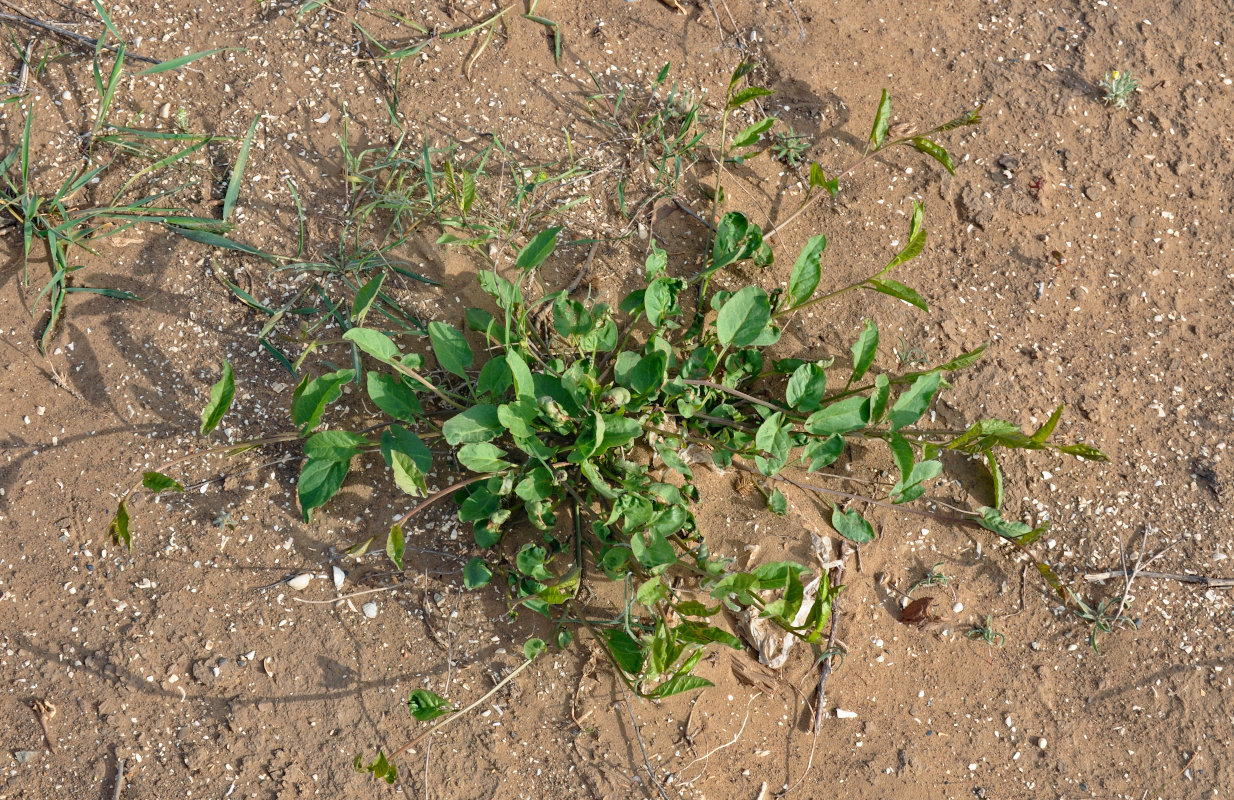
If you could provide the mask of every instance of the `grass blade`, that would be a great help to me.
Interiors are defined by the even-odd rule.
[[[227,187],[222,209],[222,217],[224,221],[228,220],[235,205],[238,195],[256,127],[261,116],[257,116],[253,120],[243,141]]]
[[[160,63],[135,74],[142,76],[151,75],[179,68],[196,60],[225,51],[244,51],[244,48],[234,47],[226,47],[189,54]]]

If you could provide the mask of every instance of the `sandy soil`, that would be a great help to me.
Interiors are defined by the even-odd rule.
[[[33,288],[22,288],[19,235],[6,231],[0,299],[0,798],[564,797],[760,799],[791,785],[793,797],[1221,797],[1234,785],[1228,589],[1141,578],[1131,588],[1140,628],[1103,636],[1095,655],[1085,626],[993,541],[895,514],[874,514],[883,534],[850,567],[839,609],[846,659],[828,682],[828,712],[813,755],[806,705],[817,675],[801,651],[776,675],[726,651],[702,665],[715,687],[660,703],[624,703],[620,688],[586,646],[550,653],[474,714],[399,761],[403,780],[391,789],[353,771],[352,757],[399,746],[418,731],[402,702],[418,686],[467,704],[522,660],[521,642],[548,630],[525,614],[512,621],[496,592],[462,593],[459,561],[473,554],[469,533],[440,515],[419,520],[401,588],[333,605],[332,566],[348,571],[344,592],[392,583],[382,556],[343,560],[345,547],[383,532],[407,500],[357,478],[309,526],[298,521],[290,450],[189,463],[178,474],[195,487],[184,497],[133,504],[134,549],[118,550],[105,533],[118,496],[141,470],[200,447],[198,415],[224,356],[237,368],[238,393],[219,442],[289,430],[290,377],[255,342],[265,317],[242,304],[213,277],[220,271],[263,302],[280,303],[291,284],[258,261],[220,253],[151,228],[107,243],[83,262],[82,282],[137,292],[143,304],[75,294],[47,359],[39,354],[30,308],[47,264],[31,262]],[[894,253],[914,198],[925,203],[930,244],[903,275],[933,306],[930,316],[884,298],[818,313],[788,334],[788,344],[819,355],[845,351],[866,315],[933,362],[990,340],[989,354],[937,406],[938,420],[958,427],[984,414],[1032,424],[1067,402],[1061,436],[1091,441],[1112,455],[1106,465],[1036,456],[1007,458],[1007,506],[1055,524],[1041,550],[1067,583],[1094,600],[1118,595],[1122,581],[1088,585],[1083,576],[1168,547],[1148,570],[1229,576],[1234,321],[1231,15],[1217,3],[860,2],[809,0],[641,2],[541,0],[535,13],[559,23],[565,49],[558,69],[544,28],[515,14],[463,76],[477,38],[441,39],[404,66],[401,105],[410,141],[470,140],[495,131],[527,160],[562,156],[567,130],[581,159],[621,159],[621,146],[587,117],[588,67],[605,80],[641,86],[668,60],[681,87],[715,96],[740,58],[756,60],[759,80],[776,91],[766,108],[815,142],[809,154],[832,170],[853,159],[884,86],[892,90],[898,121],[932,123],[984,102],[984,123],[945,140],[959,163],[954,178],[915,153],[897,152],[858,171],[834,205],[810,212],[780,237],[777,265],[754,278],[769,287],[786,279],[793,255],[812,232],[829,235],[825,280],[841,285]],[[293,180],[310,212],[309,249],[326,252],[345,194],[338,177],[344,108],[352,143],[390,141],[382,79],[363,57],[353,19],[381,41],[410,41],[416,34],[346,0],[297,24],[293,2],[111,4],[113,22],[137,52],[163,59],[211,48],[238,47],[177,72],[132,79],[116,96],[118,120],[168,126],[158,112],[184,110],[190,129],[239,136],[261,115],[239,208],[238,238],[284,253],[296,247]],[[19,104],[0,106],[0,142],[11,149],[31,107],[44,171],[78,163],[74,137],[93,123],[90,53],[67,45]],[[794,495],[787,520],[772,518],[722,476],[705,475],[699,521],[723,552],[758,543],[764,558],[800,552],[810,532],[825,532],[810,498]],[[459,323],[463,306],[483,303],[467,258],[433,248],[434,231],[406,254],[442,287],[409,282],[394,288],[416,314]],[[729,200],[760,222],[783,219],[799,204],[802,177],[764,158],[728,176]],[[953,582],[931,592],[943,619],[921,629],[900,624],[892,585],[905,589],[939,561]],[[615,230],[614,189],[603,172],[582,188],[594,197],[565,220],[580,236]],[[616,296],[637,259],[638,239],[602,248],[588,280],[595,294]],[[398,8],[432,29],[456,30],[493,12],[491,3],[445,1]],[[24,0],[24,12],[96,37],[101,29],[82,1]],[[1138,75],[1142,87],[1127,111],[1104,107],[1094,83],[1113,67]],[[568,284],[584,254],[567,252],[546,266],[546,286]],[[989,613],[1006,644],[995,648],[964,633]],[[303,571],[320,576],[304,590],[255,588]],[[24,48],[33,30],[9,23],[4,38]],[[17,80],[17,57],[5,47],[4,80]],[[958,484],[942,493],[969,502]]]

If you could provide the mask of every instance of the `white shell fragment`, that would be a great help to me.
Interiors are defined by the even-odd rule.
[[[339,566],[333,566],[333,580],[336,590],[341,590],[346,576],[344,571]]]
[[[311,573],[302,573],[287,580],[286,582],[289,587],[295,590],[300,591],[306,588],[314,577]]]
[[[956,602],[952,609],[954,613],[960,613],[964,610],[964,606],[962,602]]]
[[[313,120],[315,122],[319,124],[327,124],[330,120],[330,114],[327,112],[320,117]]]
[[[759,661],[773,669],[780,669],[786,662],[791,648],[797,642],[797,637],[787,634],[770,620],[762,618],[757,608],[749,607],[738,615],[738,633],[758,651]],[[804,625],[815,603],[820,580],[817,576],[804,587],[800,609],[792,621],[795,626]],[[759,550],[758,545],[748,548],[747,568],[752,570]],[[772,599],[771,593],[765,592],[760,594],[766,602]]]
[[[836,719],[853,719],[858,716],[856,712],[839,708],[836,708],[834,712]]]
[[[269,677],[274,678],[274,658],[271,656],[267,656],[262,661],[262,668]]]
[[[370,601],[363,604],[362,611],[365,617],[372,619],[376,617],[378,612],[378,608],[376,602]]]

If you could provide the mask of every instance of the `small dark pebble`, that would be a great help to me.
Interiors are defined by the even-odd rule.
[[[996,159],[996,164],[1001,168],[1013,172],[1018,169],[1020,164],[1019,159],[1009,154],[1003,154]]]

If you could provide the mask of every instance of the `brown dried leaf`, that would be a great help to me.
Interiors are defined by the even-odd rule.
[[[912,602],[902,610],[900,622],[920,627],[929,622],[938,621],[939,617],[929,614],[929,608],[935,599],[931,597],[923,597]]]

